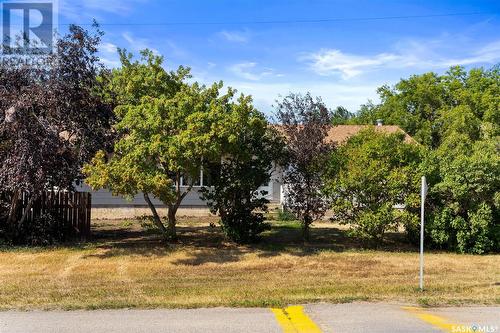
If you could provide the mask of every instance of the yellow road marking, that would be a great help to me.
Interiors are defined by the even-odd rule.
[[[290,306],[284,309],[276,308],[272,308],[271,310],[275,315],[276,319],[280,325],[284,333],[321,333],[320,329],[303,311],[303,306]]]
[[[415,316],[420,319],[446,332],[456,332],[456,327],[463,327],[463,325],[451,323],[445,318],[426,312],[424,309],[417,307],[402,307],[402,308]]]

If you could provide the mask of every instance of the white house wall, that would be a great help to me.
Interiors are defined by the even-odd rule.
[[[130,207],[147,207],[147,203],[145,201],[142,193],[136,194],[130,201],[120,196],[116,196],[111,193],[111,191],[104,189],[93,191],[90,187],[84,184],[76,189],[79,191],[91,192],[92,196],[92,207],[98,208],[109,207],[123,208]],[[269,193],[265,196],[272,202],[279,202],[280,198],[280,188],[281,184],[279,181],[279,175],[277,172],[273,172],[269,186],[259,188],[259,191],[264,190]],[[206,202],[200,198],[200,187],[194,187],[186,196],[183,200],[180,207],[183,208],[195,207],[207,208]],[[152,198],[152,202],[159,207],[164,205],[156,198]]]

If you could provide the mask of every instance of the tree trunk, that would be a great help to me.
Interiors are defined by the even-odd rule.
[[[306,215],[304,218],[303,225],[303,238],[304,242],[309,242],[310,238],[310,226],[312,222],[312,218],[310,216]]]
[[[172,240],[176,240],[177,239],[176,230],[176,212],[178,208],[178,205],[174,205],[170,204],[172,205],[168,205],[168,217],[167,234],[168,238]]]
[[[309,224],[304,224],[303,227],[303,238],[304,242],[309,242],[310,238],[310,228]]]
[[[26,219],[32,207],[38,196],[39,195],[33,195],[29,200],[28,205],[27,205],[23,214],[22,217],[18,223],[18,227],[21,227],[24,222]]]
[[[153,203],[151,201],[149,197],[148,193],[144,193],[144,198],[153,214],[153,221],[156,226],[161,230],[162,234],[166,235],[167,234],[167,230],[161,221],[161,219],[157,212],[155,207]]]
[[[19,200],[21,193],[21,191],[19,190],[15,190],[12,196],[8,219],[7,221],[9,225],[13,224],[16,217],[18,208]]]
[[[177,240],[176,229],[176,213],[181,203],[184,198],[192,188],[192,183],[182,192],[180,184],[181,173],[177,171],[176,176],[176,198],[175,202],[165,203],[168,208],[168,218],[167,233],[167,237],[171,240]]]

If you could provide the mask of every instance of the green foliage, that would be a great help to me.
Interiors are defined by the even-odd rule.
[[[388,134],[377,132],[373,129],[368,129],[349,139],[347,143],[336,150],[332,155],[325,180],[325,191],[331,201],[335,221],[352,226],[351,233],[359,237],[375,241],[381,240],[387,231],[396,230],[401,225],[406,227],[410,230],[414,229],[417,220],[419,172],[418,167],[421,156],[420,147],[414,144],[404,143],[404,133]],[[403,204],[405,208],[401,211],[397,211],[392,207]]]
[[[278,212],[277,219],[279,221],[293,221],[297,220],[296,216],[289,210],[285,208],[284,209],[280,209]]]
[[[46,246],[56,244],[64,240],[65,236],[70,233],[66,230],[55,216],[49,212],[47,212],[35,218],[32,222],[24,222],[19,228],[17,235],[14,239],[14,243],[32,246]]]
[[[453,67],[443,75],[428,73],[413,76],[402,80],[393,87],[384,86],[378,89],[381,100],[380,104],[366,103],[351,122],[361,124],[369,124],[381,117],[386,124],[399,125],[419,142],[432,149],[427,155],[421,166],[430,186],[428,201],[428,211],[426,233],[430,244],[435,247],[452,249],[460,252],[481,253],[500,250],[499,181],[500,89],[500,67],[497,65],[489,69],[476,68],[467,72],[461,67]],[[412,238],[416,236],[417,230],[409,233]]]
[[[474,142],[466,135],[455,133],[444,140],[440,148],[429,157],[432,161],[428,163],[426,172],[434,177],[434,185],[431,189],[429,200],[431,207],[430,221],[426,229],[429,235],[430,240],[434,246],[453,249],[460,252],[481,253],[496,251],[500,248],[500,206],[498,200],[500,196],[500,141],[498,137],[482,139]]]
[[[228,238],[235,242],[243,244],[257,241],[259,234],[266,230],[270,230],[270,224],[265,222],[265,219],[262,213],[256,213],[252,210],[260,208],[264,205],[258,203],[258,199],[252,199],[252,204],[241,205],[235,202],[227,212],[228,213],[222,216],[220,222],[223,231]]]
[[[219,160],[207,165],[211,175],[211,187],[205,187],[202,191],[203,197],[207,202],[212,212],[220,215],[222,228],[227,237],[236,242],[244,243],[256,241],[259,234],[265,230],[269,229],[269,225],[264,222],[265,218],[263,213],[267,211],[268,200],[263,196],[267,193],[257,191],[260,186],[269,182],[274,160],[279,157],[281,148],[281,141],[275,130],[269,127],[264,115],[253,108],[250,98],[241,96],[236,103],[231,104],[231,111],[226,116],[225,127],[231,130],[219,137],[222,149]]]
[[[355,219],[351,224],[353,227],[349,232],[352,236],[375,241],[381,241],[386,231],[395,231],[397,227],[397,222],[394,217],[393,208],[390,204],[385,203],[374,209],[363,209],[359,211]]]
[[[499,134],[500,118],[499,104],[500,100],[500,68],[496,66],[488,70],[480,68],[466,72],[461,66],[451,67],[447,74],[441,75],[432,72],[419,75],[414,75],[407,79],[403,79],[393,87],[383,86],[377,90],[381,99],[381,104],[369,103],[363,106],[356,117],[352,122],[360,124],[373,124],[378,118],[383,119],[386,124],[398,125],[419,142],[432,148],[437,148],[446,136],[453,132],[465,133],[471,137],[477,139],[482,125],[493,126],[493,131]]]
[[[340,125],[347,124],[355,115],[347,110],[345,107],[339,106],[332,113],[332,125]]]
[[[131,197],[138,193],[143,192],[152,212],[157,226],[170,237],[175,238],[175,214],[183,199],[191,189],[191,185],[183,189],[180,185],[180,177],[191,178],[198,173],[203,160],[210,161],[221,151],[219,136],[230,136],[232,128],[227,128],[225,123],[229,100],[234,96],[234,91],[230,88],[226,94],[220,94],[222,83],[213,84],[210,88],[196,84],[188,84],[189,70],[180,66],[175,72],[168,72],[163,67],[163,58],[145,50],[140,61],[132,61],[132,56],[120,50],[122,67],[112,71],[105,81],[109,83],[104,94],[114,101],[117,121],[114,127],[117,137],[111,154],[102,151],[96,154],[92,162],[84,167],[87,183],[94,188],[110,188],[114,194]],[[168,208],[168,229],[163,226],[154,206],[149,199],[149,194],[153,195],[164,203]]]
[[[118,120],[115,126],[118,136],[111,157],[102,151],[97,154],[90,165],[85,166],[84,171],[87,176],[86,182],[94,188],[109,188],[116,194],[127,196],[132,196],[140,191],[151,193],[166,201],[173,197],[171,189],[172,181],[167,173],[160,165],[162,157],[166,152],[162,151],[161,143],[171,139],[176,125],[172,119],[176,110],[168,108],[170,101],[179,93],[185,76],[181,75],[181,70],[176,74],[166,72],[161,66],[163,59],[143,50],[141,62],[131,62],[131,56],[121,51],[122,68],[113,70],[107,89],[109,96],[113,96],[114,101],[118,104],[114,111]]]
[[[162,230],[161,231],[155,223],[154,218],[155,217],[148,215],[144,215],[137,218],[138,221],[141,227],[146,233],[153,234],[161,234]],[[134,222],[136,221],[132,221],[130,222]]]

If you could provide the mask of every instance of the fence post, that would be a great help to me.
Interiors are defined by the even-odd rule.
[[[87,196],[86,217],[86,228],[87,238],[90,238],[91,236],[91,206],[92,196],[90,192],[87,192]]]

